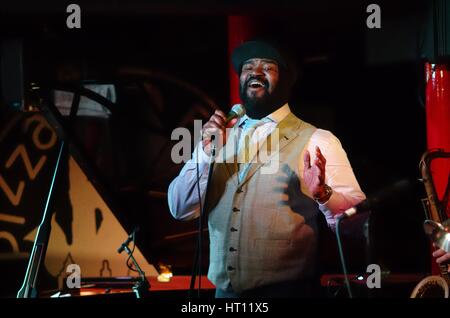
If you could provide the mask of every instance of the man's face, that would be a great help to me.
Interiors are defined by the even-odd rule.
[[[260,119],[268,115],[288,101],[290,88],[280,75],[281,71],[276,61],[268,59],[258,58],[253,58],[248,60],[243,64],[240,76],[240,97],[246,109],[248,116],[255,119]]]
[[[245,99],[253,102],[254,103],[267,97],[272,94],[277,86],[279,78],[279,71],[278,64],[274,61],[269,59],[253,58],[248,60],[243,64],[240,79],[240,83],[241,95],[245,96]]]

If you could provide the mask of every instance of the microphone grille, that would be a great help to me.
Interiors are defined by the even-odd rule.
[[[232,107],[231,111],[235,113],[238,117],[242,117],[246,112],[246,111],[245,107],[241,104],[236,104]]]

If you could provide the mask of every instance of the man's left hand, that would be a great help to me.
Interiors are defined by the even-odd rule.
[[[303,179],[307,188],[314,198],[322,198],[325,194],[326,191],[325,186],[325,173],[326,159],[322,154],[320,148],[316,146],[316,158],[311,165],[311,157],[310,153],[307,149],[304,156],[304,164]]]

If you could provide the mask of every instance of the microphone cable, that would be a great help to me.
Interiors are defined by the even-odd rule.
[[[340,230],[341,218],[336,218],[336,235],[341,264],[344,276],[344,281],[348,292],[349,298],[353,298],[353,296],[350,284],[348,278],[347,268],[344,256],[341,239],[340,234]]]
[[[191,274],[190,288],[189,289],[188,296],[189,298],[193,297],[193,293],[195,288],[195,284],[197,273],[201,274],[201,261],[198,260],[201,258],[201,241],[202,241],[201,237],[202,233],[201,234],[202,224],[202,212],[203,208],[201,192],[200,187],[200,178],[198,154],[198,146],[196,152],[196,185],[199,204],[199,208],[200,214],[198,224],[198,228],[197,241],[196,241],[194,257]],[[200,298],[200,283],[199,288],[197,295],[198,298]],[[201,276],[200,279],[201,281]]]
[[[196,278],[198,275],[199,279],[197,297],[200,298],[201,289],[202,263],[202,242],[204,215],[202,197],[200,187],[200,177],[199,158],[198,153],[200,145],[196,147],[196,185],[199,204],[199,213],[197,241],[191,274],[190,289],[189,287],[188,298],[192,298],[195,287]]]
[[[133,247],[126,261],[126,265],[130,271],[139,272],[138,270],[134,269],[131,263],[130,264],[130,260],[135,250],[136,246],[136,240],[135,238],[137,229],[135,228],[132,233],[132,238],[131,242],[133,242]]]

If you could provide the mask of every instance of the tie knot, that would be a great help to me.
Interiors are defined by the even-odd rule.
[[[261,119],[255,119],[247,118],[244,123],[243,128],[245,130],[254,129],[259,126],[263,125],[265,123],[269,121],[265,118]]]

